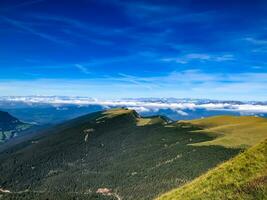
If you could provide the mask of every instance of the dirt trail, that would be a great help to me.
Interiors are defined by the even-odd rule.
[[[116,193],[111,191],[113,190],[106,188],[100,188],[95,192],[101,194],[105,196],[112,196],[116,198],[118,199],[116,200],[122,200],[122,198]]]

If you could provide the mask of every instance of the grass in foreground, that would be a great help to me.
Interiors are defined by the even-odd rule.
[[[267,199],[267,139],[265,141],[249,149],[243,153],[219,166],[182,187],[165,194],[155,200],[211,200],[209,199],[218,200],[254,200]]]

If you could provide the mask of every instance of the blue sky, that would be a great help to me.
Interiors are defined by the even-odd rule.
[[[144,0],[127,1],[117,0],[85,0],[67,1],[51,0],[0,0],[0,95],[74,95],[104,98],[139,97],[182,97],[242,100],[267,100],[267,1],[253,0],[226,0],[222,1],[206,0],[156,0],[152,1]]]

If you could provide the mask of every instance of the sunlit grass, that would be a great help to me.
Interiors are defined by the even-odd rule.
[[[217,116],[213,117],[195,120],[184,121],[178,122],[195,126],[199,126],[203,129],[194,131],[197,134],[206,134],[214,138],[214,140],[193,144],[193,145],[197,146],[212,145],[220,145],[226,147],[242,148],[252,146],[267,138],[267,119],[258,117],[248,116],[234,117],[236,116]]]

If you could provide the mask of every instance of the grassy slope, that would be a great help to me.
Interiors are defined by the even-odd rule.
[[[254,145],[267,138],[267,119],[258,117],[246,116],[237,117],[233,116],[218,116],[214,117],[188,121],[183,121],[179,123],[183,123],[202,127],[203,130],[198,130],[194,132],[199,133],[204,133],[216,139],[209,141],[202,142],[193,145],[201,146],[206,145],[220,145],[226,147],[233,147],[237,148],[248,147]]]
[[[111,199],[115,196],[100,196],[95,192],[100,188],[109,188],[123,199],[132,200],[143,200],[152,199],[159,194],[180,186],[192,180],[222,162],[236,155],[240,151],[236,149],[229,149],[218,146],[191,146],[187,144],[207,141],[213,139],[207,135],[190,132],[199,129],[191,126],[184,127],[180,124],[175,123],[166,125],[166,121],[161,117],[141,118],[134,111],[124,110],[113,110],[102,113],[100,112],[81,117],[56,127],[51,133],[44,134],[22,143],[0,154],[0,186],[4,189],[11,190],[11,194],[3,193],[5,199],[71,199],[75,197],[81,199]],[[87,139],[85,130],[92,130]]]
[[[211,200],[209,199],[217,200],[222,200],[226,199],[231,200],[244,200],[267,199],[267,139],[265,141],[251,148],[243,153],[210,171],[204,175],[201,176],[190,183],[178,189],[172,191],[156,199],[158,200]]]

